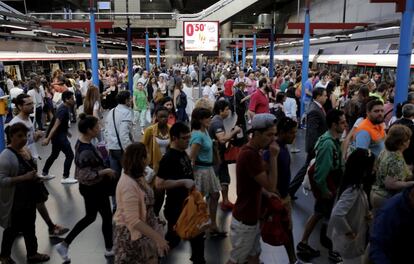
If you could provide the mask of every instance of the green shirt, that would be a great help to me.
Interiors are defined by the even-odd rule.
[[[134,90],[133,95],[135,99],[134,110],[139,111],[145,110],[147,107],[147,94],[145,90]]]

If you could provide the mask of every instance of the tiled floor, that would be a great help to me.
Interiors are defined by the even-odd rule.
[[[60,182],[65,155],[61,154],[52,167],[51,174],[56,174],[56,178],[46,184],[50,194],[47,204],[52,220],[59,224],[71,228],[84,216],[83,200],[78,191],[78,185],[62,185]],[[96,221],[79,235],[72,243],[70,249],[70,256],[73,264],[92,264],[111,263],[111,261],[104,258],[104,245],[101,230],[101,220],[98,216]],[[300,238],[304,225],[313,208],[313,197],[304,195],[300,190],[298,194],[299,199],[294,204],[293,216],[295,245]],[[207,264],[221,264],[226,263],[231,249],[230,240],[228,237],[224,239],[207,239],[205,253]],[[61,259],[52,246],[58,241],[49,239],[45,223],[38,214],[36,225],[36,230],[40,252],[50,254],[51,260],[47,263],[62,263]],[[262,250],[261,261],[266,264],[288,264],[287,256],[283,247],[273,247],[262,243]],[[183,242],[170,253],[166,263],[173,264],[189,264],[190,247],[188,242]],[[18,238],[14,244],[12,257],[20,264],[25,262],[25,248],[23,238]],[[311,263],[318,264],[328,263],[326,251],[318,243],[319,229],[314,232],[309,243],[322,250],[322,256],[316,259]],[[302,165],[306,154],[302,151],[292,155],[292,172],[294,176],[296,172]],[[224,213],[219,210],[218,216],[220,225],[227,232],[231,218],[231,213]],[[230,199],[234,202],[236,198],[234,165],[230,165],[230,169],[232,180],[230,187]],[[38,146],[42,159],[38,164],[41,169],[50,152],[50,146],[46,147]],[[304,131],[299,131],[297,146],[303,149],[304,141]],[[73,145],[77,135],[75,126],[72,126],[71,131],[74,136],[71,140]],[[0,231],[0,238],[2,238],[2,231]],[[75,167],[72,166],[72,174]]]

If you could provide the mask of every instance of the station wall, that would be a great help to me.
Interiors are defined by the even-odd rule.
[[[395,13],[395,3],[370,3],[370,0],[346,0],[346,9],[345,22],[357,22],[364,23],[362,22],[374,23],[385,22],[385,21],[401,19],[401,13]],[[311,22],[333,22],[337,23],[343,21],[344,0],[311,0],[310,15]],[[288,22],[304,22],[304,1],[301,0],[300,11],[298,20],[297,13],[293,10],[297,9],[297,1],[293,1],[289,11],[293,14],[289,17]],[[296,33],[298,30],[289,30],[285,28],[285,33]],[[326,30],[316,30],[315,33],[318,34],[326,33]]]

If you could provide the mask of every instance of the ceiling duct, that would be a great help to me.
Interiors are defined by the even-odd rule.
[[[273,14],[263,13],[258,15],[257,24],[259,28],[263,29],[270,28],[271,26]]]

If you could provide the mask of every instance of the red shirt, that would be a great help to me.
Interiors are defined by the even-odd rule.
[[[224,95],[227,96],[233,96],[233,88],[234,80],[230,79],[229,79],[224,82]]]
[[[268,113],[270,112],[269,107],[269,100],[265,94],[259,89],[257,89],[255,93],[253,93],[251,97],[249,106],[249,110],[255,113],[256,114],[264,113]]]
[[[241,149],[236,163],[237,191],[237,199],[233,209],[233,216],[239,221],[248,225],[255,225],[259,220],[261,208],[261,199],[262,187],[254,178],[265,170],[265,163],[258,151],[247,145],[244,145]]]

